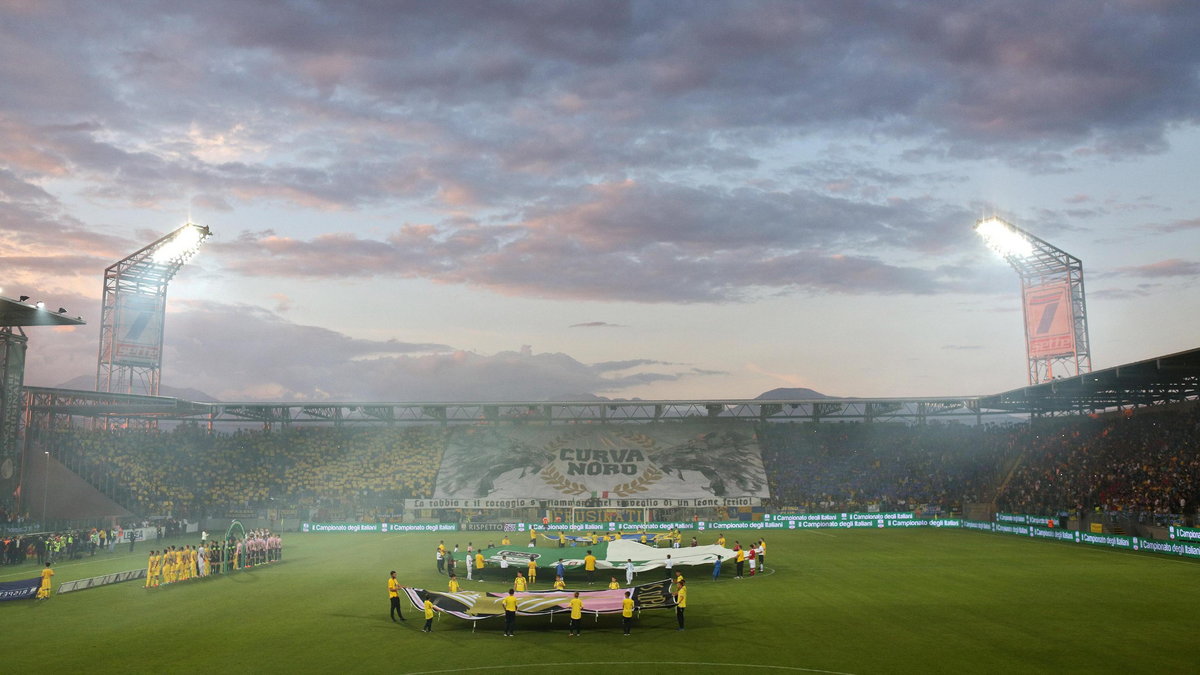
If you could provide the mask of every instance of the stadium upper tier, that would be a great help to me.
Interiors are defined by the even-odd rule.
[[[598,435],[569,427],[557,446],[538,435],[497,433],[488,427],[310,427],[266,432],[211,433],[192,424],[170,431],[55,431],[38,433],[32,441],[96,486],[118,484],[126,491],[124,503],[138,515],[203,516],[247,508],[306,508],[357,518],[397,512],[405,499],[464,494],[479,498],[507,494],[517,485],[526,496],[585,500],[598,495],[591,480],[613,480],[614,498],[678,496],[681,487],[698,494],[738,496],[753,490],[771,510],[797,508],[809,511],[924,510],[956,511],[972,503],[993,504],[1002,511],[1041,514],[1097,509],[1138,513],[1171,523],[1200,504],[1200,406],[1188,404],[1124,414],[1048,419],[1033,425],[977,426],[966,425],[690,423],[686,440],[676,443],[679,428],[657,436],[644,424],[604,425],[610,433]],[[733,452],[749,467],[744,485],[707,458],[712,452]],[[596,446],[612,447],[597,465],[617,467],[612,476],[590,471]],[[620,446],[622,440],[645,450],[632,457]],[[633,489],[634,478],[621,475],[628,464],[642,483]],[[719,437],[704,429],[714,426],[730,427]],[[478,464],[464,475],[463,465]]]

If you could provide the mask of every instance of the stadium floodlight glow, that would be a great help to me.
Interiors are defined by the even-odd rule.
[[[998,217],[990,217],[977,221],[974,228],[989,248],[998,254],[1019,274],[1022,288],[1028,372],[1028,380],[1031,385],[1065,376],[1074,376],[1091,371],[1090,344],[1088,333],[1084,292],[1082,264],[1078,258]]]
[[[987,246],[1004,258],[1015,257],[1027,257],[1033,254],[1033,245],[1020,230],[1003,220],[994,217],[978,221],[974,229],[983,239]]]
[[[36,308],[39,309],[44,309],[45,307],[45,302],[43,301],[39,301],[35,303]]]
[[[208,228],[190,223],[188,223],[176,231],[153,252],[152,259],[155,264],[185,263],[196,254],[203,243],[211,234]]]

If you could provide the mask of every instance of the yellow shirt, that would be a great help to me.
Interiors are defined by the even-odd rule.
[[[745,551],[742,549],[738,549],[736,553],[736,562],[744,562],[745,558]]]
[[[475,558],[475,563],[476,569],[484,569],[484,558],[481,553],[476,553]]]
[[[526,581],[524,577],[517,577],[514,581],[514,590],[519,591],[526,591]]]
[[[500,542],[502,546],[509,546],[511,543],[508,537],[506,535],[501,542]]]
[[[677,596],[677,601],[678,607],[682,608],[686,608],[686,595],[687,597],[686,587],[682,587],[678,589]]]
[[[512,595],[506,595],[502,601],[502,605],[506,611],[516,611],[517,607],[517,599]]]
[[[580,619],[583,606],[583,602],[580,598],[576,597],[571,599],[570,604],[570,619]]]
[[[586,571],[594,571],[596,568],[596,557],[590,554],[584,558],[585,568]]]
[[[537,565],[536,560],[530,560],[527,566],[529,570],[529,576],[532,577],[536,575]]]
[[[424,603],[424,618],[428,619],[432,619],[434,616],[434,611],[432,602],[430,600],[426,599]]]
[[[553,588],[557,590],[565,590],[565,582],[561,580],[556,580],[553,584]]]
[[[448,584],[449,590],[452,593],[460,591],[460,585],[457,579],[451,579]]]
[[[389,597],[390,598],[398,597],[398,593],[399,587],[398,581],[394,578],[389,577],[387,582]]]
[[[631,618],[633,616],[633,612],[635,605],[634,601],[630,598],[625,598],[622,603],[622,616],[627,618]]]
[[[619,583],[613,579],[607,587],[611,590],[615,590],[620,588]]]
[[[717,545],[721,546],[725,546],[726,541],[724,537],[722,536],[716,540]]]

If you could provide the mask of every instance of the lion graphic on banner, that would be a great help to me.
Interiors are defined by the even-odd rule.
[[[750,444],[751,439],[735,430],[708,432],[692,438],[683,443],[652,453],[651,460],[667,474],[674,472],[682,480],[684,471],[695,471],[700,473],[710,482],[706,489],[715,496],[722,497],[729,495],[729,485],[736,485],[740,494],[752,494],[764,487],[761,478],[752,468],[753,453]]]
[[[458,494],[464,490],[477,497],[486,497],[496,490],[494,482],[496,477],[518,468],[521,472],[518,477],[522,478],[528,473],[536,474],[553,461],[554,455],[548,450],[523,443],[515,438],[493,431],[486,431],[487,436],[477,441],[473,446],[478,453],[470,461],[454,464],[447,482],[448,494]]]

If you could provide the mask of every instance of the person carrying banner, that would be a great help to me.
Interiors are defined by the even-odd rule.
[[[756,549],[752,546],[749,550],[747,555],[749,562],[750,575],[751,577],[755,576],[756,572]]]
[[[623,634],[628,637],[631,633],[632,619],[635,606],[635,602],[632,600],[630,591],[626,591],[622,603],[622,618]]]
[[[576,591],[570,603],[570,631],[569,636],[579,636],[580,634],[583,604],[578,591]]]
[[[712,577],[714,582],[717,581],[721,571],[722,561],[722,556],[717,555],[714,565]]]
[[[677,586],[678,586],[675,594],[678,626],[677,631],[683,631],[685,622],[684,614],[687,602],[687,591],[685,581],[680,579]]]
[[[565,578],[565,566],[564,561],[561,557],[557,562],[555,568],[556,576],[560,578]]]
[[[483,555],[480,552],[476,552],[475,557],[475,569],[478,573],[483,570],[485,564]],[[477,581],[483,582],[482,578]]]
[[[626,576],[626,585],[630,587],[633,583],[635,572],[635,567],[631,559],[627,559],[625,566]]]
[[[517,600],[514,595],[515,590],[510,588],[508,595],[504,597],[501,603],[505,611],[505,636],[511,637],[515,635],[515,623],[517,604]]]
[[[423,603],[425,623],[422,630],[427,633],[432,631],[432,624],[434,616],[433,604],[427,595]]]
[[[402,587],[398,582],[395,571],[391,571],[390,576],[387,582],[388,593],[390,601],[390,617],[393,622],[397,621],[397,615],[400,621],[406,620],[402,613],[399,596],[399,592]]]
[[[587,580],[589,584],[592,584],[594,580],[594,575],[596,568],[596,563],[597,559],[589,548],[584,559],[584,564]]]
[[[529,541],[528,547],[532,548],[536,546],[537,538],[537,534],[535,528],[531,524],[529,531],[530,540]],[[546,520],[548,523],[548,519],[543,519]]]
[[[741,579],[743,575],[745,556],[745,551],[739,546],[734,545],[736,554],[735,561],[735,579]]]
[[[52,584],[51,579],[55,573],[51,568],[51,563],[47,561],[44,568],[41,572],[41,583],[38,591],[36,595],[36,599],[48,599],[51,595],[51,590]]]
[[[435,551],[435,555],[437,571],[439,575],[443,574],[445,571],[445,561],[444,557],[445,555],[443,549],[439,546]]]
[[[515,590],[523,592],[527,590],[526,579],[519,570],[514,581],[513,586]]]
[[[664,562],[665,578],[671,579],[673,575],[674,560],[672,559],[670,554],[667,554],[666,558]]]

